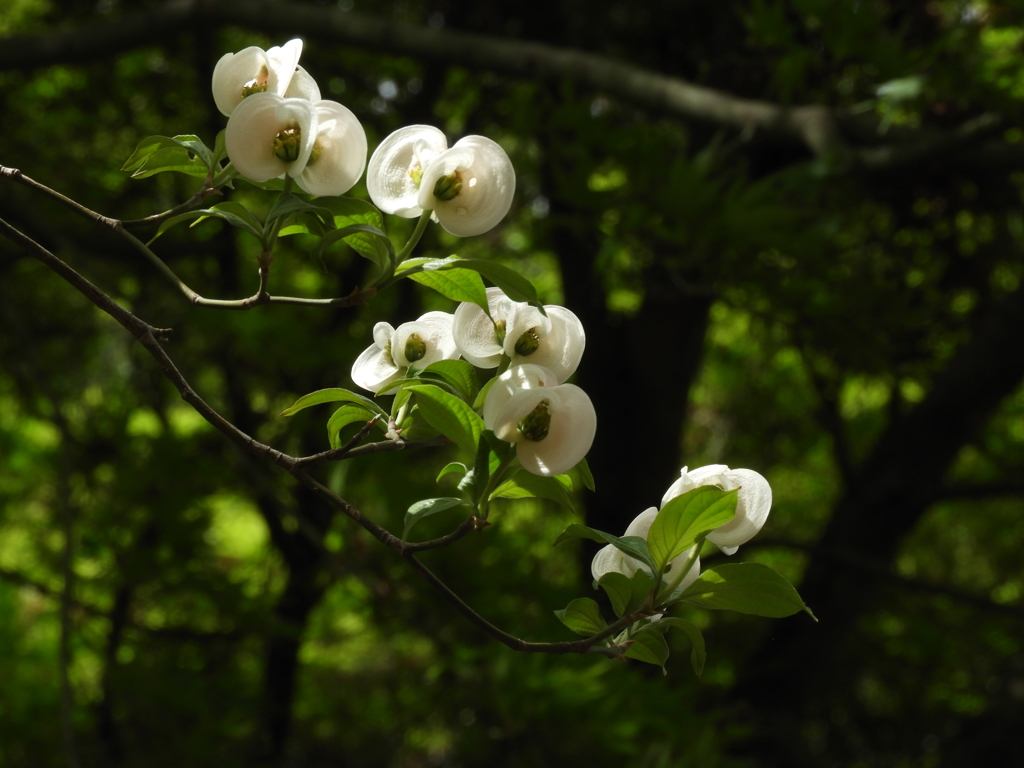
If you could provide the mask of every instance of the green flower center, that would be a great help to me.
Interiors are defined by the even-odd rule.
[[[423,339],[417,334],[413,333],[409,337],[406,343],[404,352],[407,359],[410,363],[415,362],[421,359],[425,356],[427,350],[427,346]]]
[[[515,345],[515,351],[518,355],[525,356],[529,356],[538,350],[540,338],[535,328],[530,328],[520,336]]]
[[[423,169],[421,165],[417,164],[417,166],[409,171],[408,174],[412,179],[417,190],[420,187],[423,174]]]
[[[302,142],[301,130],[297,127],[291,127],[285,129],[278,133],[273,142],[273,154],[279,159],[287,163],[295,161],[298,157],[300,153]]]
[[[537,442],[543,440],[548,435],[551,418],[549,410],[550,401],[545,399],[540,402],[518,425],[518,429],[526,439]]]
[[[242,95],[243,99],[253,94],[267,91],[269,74],[267,67],[263,65],[256,77],[244,84],[242,88]]]
[[[438,179],[434,187],[433,193],[436,198],[442,201],[450,201],[460,194],[462,186],[462,180],[461,175],[456,171]]]

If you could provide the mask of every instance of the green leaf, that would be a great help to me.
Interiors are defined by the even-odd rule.
[[[391,409],[391,418],[397,419],[400,409],[411,399],[411,393],[402,387],[395,393],[395,397]],[[397,426],[401,427],[401,423]],[[377,393],[379,396],[380,392]]]
[[[268,225],[278,218],[295,213],[309,213],[319,218],[326,224],[334,225],[332,213],[328,208],[310,203],[290,193],[286,193],[279,196],[268,213],[265,221]]]
[[[571,497],[564,484],[555,477],[544,477],[522,470],[514,476],[503,483],[491,494],[490,498],[507,498],[511,499],[528,498],[544,498],[555,502],[575,513]]]
[[[223,160],[227,158],[226,143],[226,127],[218,133],[215,139],[215,145],[213,154],[214,164],[216,166]]]
[[[468,470],[467,466],[459,462],[451,462],[442,469],[438,475],[435,482],[439,482],[444,477],[449,474],[456,473],[465,474]]]
[[[196,135],[176,135],[172,139],[175,143],[191,152],[203,161],[208,170],[212,170],[214,165],[214,152],[207,147]]]
[[[393,245],[384,233],[384,223],[382,214],[376,207],[365,201],[349,197],[317,198],[317,204],[331,210],[334,215],[333,227],[340,230],[353,225],[368,225],[377,232],[356,231],[344,237],[345,242],[358,253],[378,266],[381,276],[391,275],[396,260],[396,256]],[[386,268],[381,267],[386,264]]]
[[[494,376],[487,381],[480,390],[472,404],[474,409],[478,410],[482,408],[486,399],[488,393],[497,380],[498,376]]]
[[[632,639],[632,643],[626,651],[624,656],[643,662],[659,666],[662,670],[663,674],[667,674],[664,665],[669,655],[669,648],[663,636],[658,632],[644,632],[640,631]]]
[[[594,493],[596,491],[594,479],[586,459],[584,458],[577,464],[575,468],[580,474],[584,486]]]
[[[401,263],[396,269],[395,275],[411,277],[426,272],[442,272],[452,270],[471,270],[478,273],[500,289],[513,301],[526,302],[541,307],[536,290],[530,281],[514,270],[491,260],[481,259],[450,257],[446,259],[431,260],[427,259],[411,259]],[[487,312],[488,308],[485,300],[480,306]]]
[[[150,136],[140,142],[121,170],[132,172],[132,178],[146,178],[158,173],[170,171],[179,172],[199,178],[205,178],[214,166],[213,154],[196,136],[185,135],[176,137]]]
[[[607,533],[578,524],[570,524],[559,536],[554,543],[555,545],[567,540],[577,538],[586,538],[601,543],[611,544],[621,551],[648,566],[652,574],[657,572],[646,542],[643,538],[632,536],[620,538]]]
[[[410,506],[406,513],[404,523],[403,539],[408,540],[409,533],[418,522],[437,513],[458,506],[469,504],[465,499],[453,497],[441,497],[422,500],[417,502]]]
[[[601,616],[599,608],[596,602],[589,598],[579,598],[571,601],[565,609],[553,611],[560,621],[575,633],[587,636],[595,634],[603,630],[607,625]]]
[[[442,360],[431,364],[421,372],[421,376],[433,374],[439,377],[455,388],[455,389],[468,404],[472,402],[477,390],[477,383],[475,370],[472,365],[463,360]]]
[[[406,387],[417,396],[417,403],[424,419],[442,434],[449,438],[470,455],[474,455],[484,427],[483,421],[465,402],[434,385],[420,385]]]
[[[473,303],[487,311],[488,307],[485,287],[479,275],[475,271],[460,269],[453,269],[446,271],[425,271],[408,275],[411,279],[429,288],[454,301]]]
[[[735,514],[738,490],[725,492],[713,486],[705,486],[696,488],[670,500],[660,511],[648,531],[647,542],[657,568],[655,572],[661,572],[667,563],[694,545],[699,537],[732,520]]]
[[[369,284],[376,282],[378,278],[388,277],[391,273],[394,256],[393,246],[385,233],[375,226],[363,223],[352,223],[337,229],[326,232],[314,253],[317,258],[322,258],[328,247],[339,240],[343,240],[358,253],[372,262],[377,267],[377,273],[369,280]]]
[[[377,415],[362,406],[352,403],[348,403],[336,410],[329,420],[327,426],[328,436],[332,450],[341,446],[339,431],[353,422],[367,422]]]
[[[679,600],[699,607],[721,610],[732,610],[742,613],[775,618],[788,616],[803,610],[817,620],[790,583],[768,566],[754,563],[738,563],[722,565],[706,569],[682,594]]]
[[[653,578],[642,570],[638,570],[631,578],[619,572],[609,572],[603,575],[598,581],[598,586],[605,590],[612,604],[613,609],[617,618],[636,609],[641,606],[654,584]]]
[[[341,388],[330,388],[314,392],[301,397],[290,407],[281,412],[280,416],[290,416],[308,407],[329,402],[350,402],[360,404],[373,413],[383,416],[388,415],[373,400]]]
[[[673,627],[680,629],[686,634],[691,644],[691,654],[690,659],[692,668],[697,676],[701,678],[706,659],[705,641],[699,628],[691,622],[678,617],[665,617],[643,628],[638,634],[649,631],[664,631]]]
[[[185,221],[195,219],[193,226],[208,218],[219,218],[236,227],[248,232],[262,241],[264,234],[263,226],[259,222],[245,207],[238,203],[228,201],[216,205],[208,209],[200,209],[187,212],[170,218],[162,223],[149,243],[154,241],[169,229]]]

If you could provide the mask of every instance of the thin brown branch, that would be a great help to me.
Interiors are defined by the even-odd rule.
[[[0,177],[9,179],[47,195],[68,207],[76,213],[120,235],[134,248],[168,281],[176,288],[194,305],[208,308],[246,311],[266,304],[333,307],[349,307],[362,305],[378,291],[374,288],[356,289],[349,296],[323,299],[314,299],[301,297],[273,296],[267,291],[268,265],[260,264],[260,283],[256,293],[247,298],[230,300],[211,299],[204,297],[192,289],[144,242],[127,230],[128,225],[150,221],[146,219],[126,222],[99,214],[24,174],[19,169],[0,166]],[[166,212],[150,218],[154,221],[165,216]]]
[[[475,611],[414,556],[416,552],[448,545],[481,526],[473,516],[448,535],[428,542],[407,542],[397,537],[367,517],[357,508],[307,474],[297,459],[260,443],[234,426],[211,407],[195,392],[159,343],[156,329],[123,308],[89,281],[44,248],[4,221],[0,219],[0,233],[47,265],[127,329],[156,360],[164,374],[178,390],[184,400],[210,423],[249,454],[284,468],[299,482],[332,504],[385,545],[402,555],[424,579],[440,592],[473,622],[510,648],[518,651],[556,654],[587,653],[600,642],[645,617],[645,613],[627,614],[601,632],[582,640],[554,643],[530,643],[508,634],[493,625]]]

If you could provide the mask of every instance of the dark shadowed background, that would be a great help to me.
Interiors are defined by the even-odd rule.
[[[190,410],[131,336],[27,253],[0,239],[0,766],[258,766],[730,766],[961,766],[1023,763],[1024,695],[1022,521],[1024,510],[1024,259],[1024,8],[1020,2],[859,0],[683,1],[553,0],[537,6],[439,0],[308,2],[3,0],[0,10],[0,161],[108,216],[131,220],[172,207],[196,192],[197,180],[171,173],[136,181],[118,169],[145,136],[197,133],[210,145],[225,123],[209,93],[213,66],[223,53],[304,38],[303,67],[365,124],[371,150],[393,129],[416,122],[495,139],[510,153],[519,179],[513,210],[496,230],[462,241],[431,227],[417,254],[495,258],[533,279],[546,302],[567,305],[584,321],[589,345],[576,379],[596,403],[599,433],[589,458],[599,492],[579,496],[586,524],[616,533],[662,495],[682,467],[718,463],[758,470],[771,481],[776,501],[765,529],[735,557],[770,564],[796,584],[821,623],[688,611],[709,642],[703,680],[689,670],[687,641],[675,638],[668,671],[595,657],[516,654],[474,628],[397,557],[280,472],[251,460]],[[72,264],[145,321],[175,330],[166,348],[202,396],[248,433],[296,456],[326,449],[327,406],[279,417],[298,396],[327,386],[353,386],[347,373],[378,320],[400,323],[453,304],[408,280],[356,310],[269,306],[235,314],[193,307],[117,236],[9,178],[0,178],[0,216]],[[499,510],[491,528],[423,559],[489,620],[527,640],[570,639],[551,611],[590,591],[590,546],[550,545],[573,517],[545,502],[516,501]],[[411,501],[452,492],[433,480],[450,455],[444,449],[375,456],[318,469],[318,477],[394,531]],[[153,248],[204,296],[240,299],[256,289],[256,240],[212,220],[166,233]],[[344,296],[361,282],[367,263],[339,244],[320,263],[300,235],[285,239],[272,268],[275,291],[300,296]],[[265,209],[271,198],[241,181],[230,195]],[[72,552],[73,601],[61,612],[66,550]],[[423,522],[423,536],[450,530],[455,513]],[[412,222],[386,218],[397,244]],[[309,541],[312,529],[337,556],[329,558]],[[72,686],[61,696],[62,657]]]

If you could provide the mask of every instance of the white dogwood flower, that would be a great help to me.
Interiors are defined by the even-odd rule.
[[[527,363],[542,366],[552,371],[560,383],[569,378],[577,369],[585,347],[585,333],[581,322],[570,310],[554,305],[545,305],[546,316],[535,307],[523,302],[513,302],[499,288],[488,288],[487,295],[490,316],[474,303],[464,302],[456,309],[453,333],[456,342],[465,359],[479,368],[493,368],[498,366],[503,354],[508,355],[513,366]]]
[[[382,211],[405,217],[416,217],[429,210],[445,230],[454,235],[462,237],[477,235],[492,229],[508,212],[515,189],[515,173],[508,155],[497,143],[483,136],[466,136],[449,149],[443,132],[431,126],[413,125],[398,130],[384,140],[371,157],[367,173],[367,187],[372,200]]]
[[[233,112],[226,127],[225,141],[228,157],[241,176],[261,183],[287,175],[293,177],[302,190],[315,196],[336,196],[348,191],[360,178],[366,163],[367,145],[364,129],[352,112],[337,102],[323,100],[314,102],[298,98],[286,98],[270,93],[257,93],[245,99]]]
[[[423,125],[412,125],[400,129],[389,135],[377,148],[371,157],[367,169],[367,189],[375,205],[384,212],[407,218],[421,216],[422,210],[418,204],[420,183],[424,170],[434,158],[447,149],[447,141],[443,133],[435,127]]]
[[[215,65],[212,81],[212,89],[215,102],[222,114],[229,117],[246,96],[267,92],[288,98],[301,98],[311,101],[319,101],[321,97],[319,89],[312,77],[298,64],[302,49],[302,40],[294,39],[280,47],[274,47],[266,51],[256,46],[250,46],[236,53],[225,54]]]
[[[423,315],[415,321],[403,323],[396,329],[388,323],[380,322],[375,325],[373,332],[374,343],[359,356],[352,367],[351,376],[356,385],[375,393],[387,384],[405,376],[412,365],[422,369],[437,361],[458,358],[459,354],[451,335],[453,314],[433,310]]]
[[[499,377],[489,391],[484,404],[483,415],[485,426],[494,432],[498,438],[516,445],[516,455],[523,467],[531,473],[546,476],[558,475],[574,467],[589,451],[596,433],[596,415],[592,402],[583,390],[573,384],[558,384],[554,373],[539,366],[527,364],[511,368]]]
[[[599,580],[606,572],[618,572],[630,578],[640,569],[650,574],[648,567],[609,544],[598,551],[593,558],[591,570],[594,579]],[[660,511],[656,507],[651,507],[640,514],[629,524],[623,536],[636,536],[646,540],[650,527]],[[688,559],[693,553],[695,545],[670,561],[670,566],[662,580],[664,584],[671,584],[681,571]],[[697,556],[691,568],[676,589],[686,589],[697,577],[700,570],[700,560]]]
[[[726,465],[709,465],[690,471],[686,467],[682,468],[680,477],[666,492],[662,500],[662,506],[672,499],[695,488],[705,486],[717,486],[726,491],[739,488],[736,510],[733,520],[720,526],[707,535],[707,540],[712,542],[726,555],[733,555],[740,546],[755,536],[766,522],[772,503],[772,494],[770,485],[762,475],[750,469],[731,469]]]

